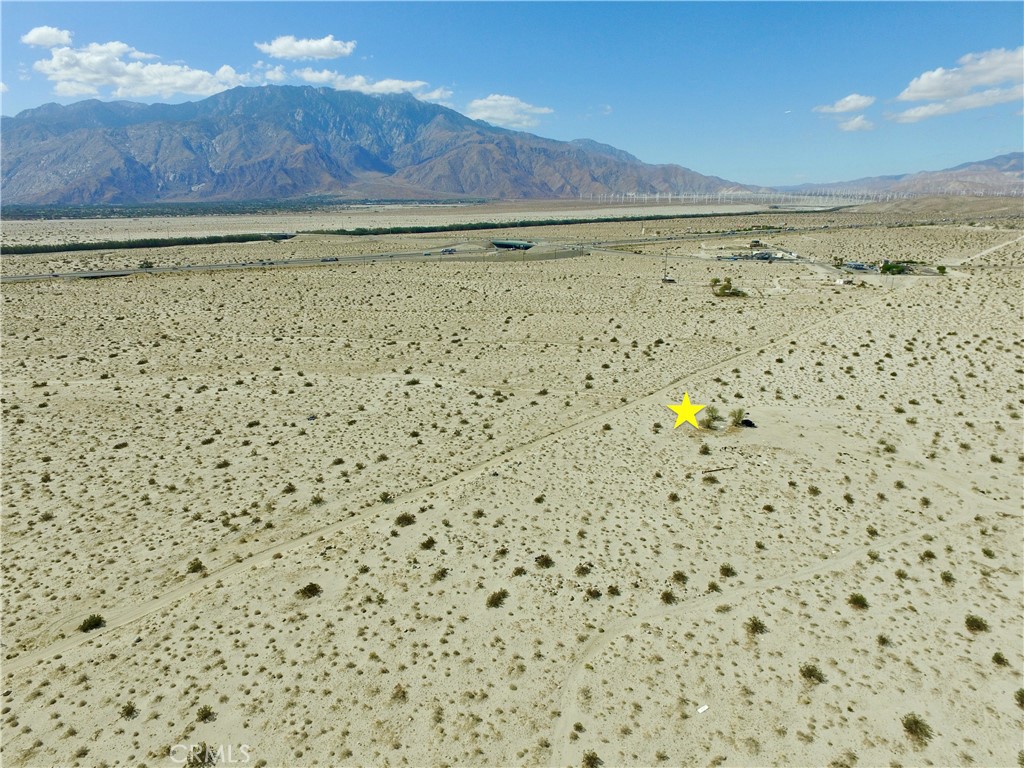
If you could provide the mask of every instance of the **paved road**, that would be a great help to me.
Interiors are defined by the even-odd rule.
[[[7,283],[76,278],[83,279],[114,278],[138,274],[176,272],[250,269],[273,267],[331,266],[345,264],[366,264],[378,261],[395,260],[431,261],[440,258],[476,258],[488,252],[474,250],[441,257],[437,250],[428,257],[421,251],[411,251],[369,255],[348,256],[313,259],[290,259],[262,260],[254,262],[153,267],[148,269],[135,268],[98,271],[76,271],[60,273],[25,275],[0,275],[0,283]],[[583,247],[598,249],[664,242],[739,236],[755,238],[788,233],[820,230],[821,226],[811,227],[792,227],[750,231],[731,231],[711,233],[691,233],[663,236],[638,236],[634,238],[588,243]],[[830,229],[861,228],[860,223],[843,226],[830,225]],[[582,244],[566,245],[567,249],[579,248]]]

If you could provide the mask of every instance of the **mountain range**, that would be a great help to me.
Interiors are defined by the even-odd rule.
[[[238,87],[198,101],[172,105],[88,100],[65,106],[49,104],[2,119],[3,152],[0,161],[0,179],[4,204],[80,204],[267,200],[329,195],[352,199],[527,198],[570,198],[618,194],[663,194],[749,192],[763,189],[702,174],[677,165],[649,165],[620,149],[586,139],[565,142],[500,128],[406,94],[378,96],[307,86]],[[883,177],[829,185],[804,185],[792,191],[904,191],[914,193],[1019,193],[1023,181],[1021,152],[932,174]]]
[[[823,184],[807,184],[780,188],[780,190],[797,193],[816,192],[890,193],[912,195],[1020,195],[1024,186],[1024,152],[1014,152],[984,160],[965,163],[945,170],[863,178],[855,180]]]
[[[199,101],[173,105],[89,100],[65,106],[49,104],[3,119],[2,185],[4,203],[75,204],[274,199],[330,194],[353,198],[563,198],[624,192],[659,193],[746,191],[748,187],[673,165],[647,165],[624,151],[589,140],[562,142],[496,127],[408,95],[369,96],[356,92],[313,87],[267,86],[235,88]]]

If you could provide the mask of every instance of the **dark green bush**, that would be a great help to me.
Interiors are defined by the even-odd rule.
[[[508,591],[502,588],[501,590],[494,592],[488,596],[486,603],[488,608],[496,608],[501,606],[509,595]]]
[[[297,594],[302,597],[308,599],[318,596],[322,593],[322,589],[320,585],[312,582],[298,590]]]
[[[88,632],[105,626],[105,621],[101,615],[97,614],[91,614],[79,625],[78,629],[83,632]]]
[[[918,746],[924,746],[933,736],[932,728],[920,717],[912,712],[902,717],[901,722],[905,732],[912,741]]]

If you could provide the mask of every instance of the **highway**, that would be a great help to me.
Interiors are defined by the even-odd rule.
[[[361,265],[388,260],[425,261],[467,258],[478,258],[489,251],[474,249],[442,256],[437,250],[426,257],[422,251],[412,251],[319,258],[261,260],[249,262],[202,264],[174,266],[156,266],[149,268],[136,268],[23,275],[0,275],[0,283],[7,283],[69,279],[94,279],[124,277],[129,275],[255,269],[271,267],[298,267],[346,265]],[[602,249],[666,242],[743,236],[755,238],[794,232],[815,231],[821,227],[786,227],[749,231],[699,232],[661,236],[639,236],[632,238],[582,244],[567,244],[565,248]],[[856,228],[864,225],[853,224],[844,226],[832,225],[832,229]]]

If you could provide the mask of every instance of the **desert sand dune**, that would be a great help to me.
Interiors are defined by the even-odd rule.
[[[977,227],[953,210],[944,224],[886,213],[829,213],[818,227],[765,238],[819,264],[714,261],[752,236],[711,237],[736,219],[661,221],[645,241],[554,260],[492,259],[365,264],[10,284],[3,286],[3,759],[5,765],[181,765],[190,744],[206,743],[237,764],[266,765],[883,765],[1014,764],[1022,721],[1021,474],[1023,220],[1003,217]],[[948,265],[947,275],[868,276],[839,287],[831,263],[880,257]],[[639,237],[636,223],[546,227],[542,239],[574,244]],[[682,393],[722,414],[713,429],[672,428]],[[339,246],[335,238],[307,235],[282,245],[315,259]],[[380,238],[369,248],[437,247],[439,236]],[[729,277],[747,298],[713,297],[710,279]],[[754,429],[729,426],[737,407],[757,423]],[[212,256],[245,260],[236,246],[215,246]],[[94,613],[104,626],[78,629]],[[677,284],[660,283],[666,263]]]

